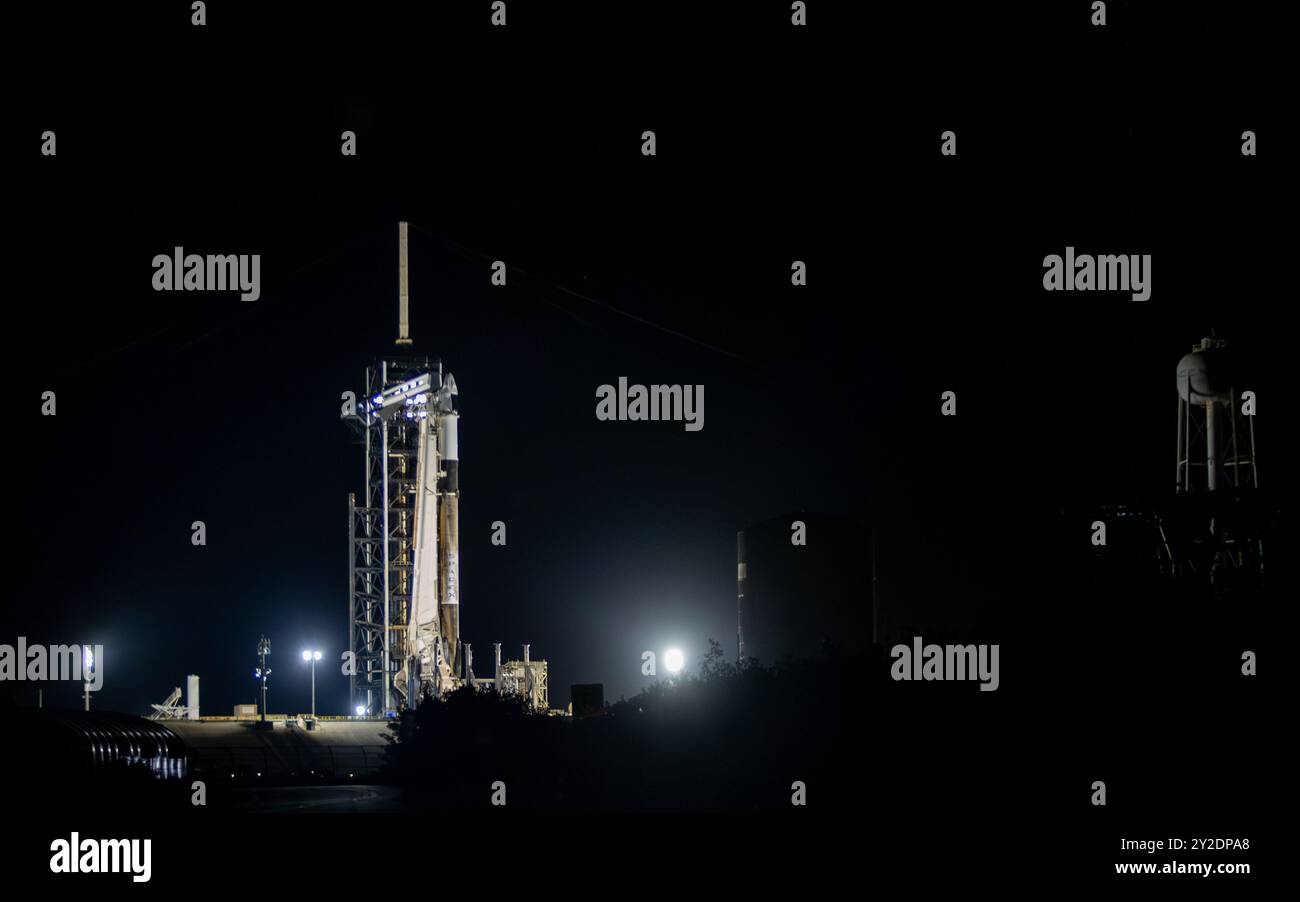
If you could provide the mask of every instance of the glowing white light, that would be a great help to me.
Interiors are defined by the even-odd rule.
[[[356,716],[364,716],[366,713],[366,707],[363,705],[358,705],[356,708]]]
[[[305,649],[302,653],[302,657],[304,661],[310,661],[312,656],[311,652]]]
[[[664,663],[668,671],[675,674],[682,670],[684,663],[684,656],[680,649],[673,648],[666,651],[664,655]]]
[[[322,652],[318,650],[313,652],[314,659],[318,661],[322,659]]]
[[[93,650],[87,646],[84,650],[84,667],[88,670],[93,669],[94,663],[94,657]]]

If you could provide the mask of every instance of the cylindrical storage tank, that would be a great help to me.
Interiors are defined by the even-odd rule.
[[[199,681],[199,676],[191,674],[187,676],[186,711],[186,719],[196,720],[200,718]]]
[[[741,661],[745,656],[745,650],[743,624],[744,612],[745,582],[747,574],[745,546],[745,534],[742,530],[737,532],[737,662]]]

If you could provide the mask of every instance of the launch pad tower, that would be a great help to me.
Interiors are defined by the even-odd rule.
[[[399,225],[399,327],[395,350],[365,369],[363,396],[343,419],[357,430],[364,448],[365,489],[361,501],[349,494],[349,648],[354,659],[350,683],[352,711],[365,714],[382,714],[417,705],[425,698],[437,698],[466,684],[523,693],[535,707],[547,705],[546,662],[525,660],[519,680],[509,681],[510,664],[503,668],[497,646],[496,674],[490,679],[475,679],[469,643],[461,643],[460,626],[458,413],[455,408],[456,382],[436,358],[412,355],[409,331],[408,228],[404,222]]]
[[[349,495],[349,647],[354,657],[350,696],[355,710],[377,714],[416,704],[422,696],[443,694],[459,685],[463,665],[459,631],[458,466],[456,384],[437,359],[410,355],[407,224],[400,224],[399,327],[396,351],[366,368],[363,395],[353,416],[347,418],[360,432],[364,446],[365,490],[361,503]]]

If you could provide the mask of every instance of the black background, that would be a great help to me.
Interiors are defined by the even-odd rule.
[[[883,617],[901,632],[936,629],[1003,644],[1003,686],[951,729],[878,737],[935,756],[930,784],[888,789],[852,823],[738,820],[619,819],[538,825],[542,858],[575,886],[599,870],[598,890],[679,893],[781,876],[806,886],[829,865],[860,887],[888,875],[919,886],[939,873],[979,887],[1106,878],[1121,836],[1250,835],[1264,861],[1275,748],[1269,700],[1239,687],[1235,612],[1182,612],[1226,664],[1210,676],[1187,670],[1188,654],[1127,636],[1128,598],[1088,599],[1051,561],[1046,525],[1064,509],[1163,491],[1171,474],[1174,363],[1212,327],[1249,349],[1269,491],[1289,498],[1281,411],[1292,342],[1285,265],[1291,143],[1280,127],[1278,29],[1268,5],[1109,4],[1107,27],[1091,27],[1089,3],[906,6],[810,3],[808,28],[789,27],[789,4],[509,3],[509,27],[491,29],[486,2],[361,7],[209,5],[207,28],[191,28],[187,3],[15,13],[6,30],[26,54],[10,61],[13,222],[8,343],[17,589],[3,612],[4,631],[59,641],[88,624],[126,649],[114,705],[136,711],[190,672],[217,673],[263,629],[299,642],[342,642],[343,494],[359,489],[360,463],[333,416],[364,361],[392,338],[393,220],[410,218],[416,348],[441,355],[463,389],[463,534],[510,523],[509,567],[464,542],[467,591],[494,601],[464,615],[482,659],[493,639],[544,647],[561,704],[571,682],[606,681],[606,696],[636,692],[638,651],[689,636],[728,639],[735,528],[798,508],[853,516],[880,532]],[[347,877],[358,837],[418,827],[300,819],[195,827],[193,836],[154,835],[155,885],[183,875],[188,861],[271,876],[305,867]],[[140,273],[175,243],[200,252],[262,252],[263,299],[153,294]],[[707,386],[704,432],[591,423],[592,388],[617,378]],[[1151,253],[1153,296],[1042,292],[1042,258],[1070,244],[1082,253]],[[1113,688],[1127,656],[1170,660],[1171,679]],[[247,654],[204,690],[214,709],[243,699]],[[488,259],[511,262],[511,288],[496,295],[485,279]],[[190,554],[189,522],[234,538]],[[445,827],[453,850],[501,826]],[[572,294],[576,290],[677,332],[647,327]],[[1272,628],[1251,639],[1263,662],[1282,649]],[[1100,777],[1111,787],[1106,811],[1089,806],[1087,786]],[[27,870],[42,871],[48,837],[34,830]],[[58,419],[39,418],[34,398],[58,391]],[[40,158],[35,135],[56,129],[59,156]],[[789,287],[790,260],[808,261],[808,288]],[[1179,721],[1200,697],[1215,702],[1203,723]],[[958,392],[959,417],[937,416],[939,393]],[[356,130],[360,156],[340,157],[338,133]],[[1240,156],[1242,130],[1258,133],[1259,157]],[[942,130],[958,132],[958,156],[939,155]],[[639,155],[643,129],[657,131],[658,156]],[[864,747],[861,780],[886,784]],[[105,830],[122,833],[122,813],[96,813]],[[78,828],[46,811],[55,836]],[[978,765],[999,756],[993,780]]]

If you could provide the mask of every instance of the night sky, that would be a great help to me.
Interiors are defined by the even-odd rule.
[[[1265,154],[1243,160],[1238,137],[1267,104],[1205,74],[1176,85],[1141,59],[1142,28],[1105,36],[1086,67],[1074,37],[964,69],[929,65],[944,43],[906,60],[861,59],[851,34],[775,52],[775,29],[734,49],[755,65],[700,92],[688,73],[710,69],[703,37],[677,62],[621,60],[612,40],[578,58],[577,36],[508,51],[535,55],[537,79],[507,77],[495,56],[436,33],[421,64],[355,74],[333,42],[298,45],[329,72],[272,81],[274,30],[235,66],[225,24],[186,48],[179,29],[152,63],[122,58],[109,78],[78,78],[24,102],[18,121],[31,133],[58,128],[59,157],[25,165],[9,329],[11,586],[0,640],[105,644],[105,685],[96,706],[140,713],[197,672],[206,714],[254,700],[254,648],[262,632],[273,640],[271,710],[307,711],[309,684],[300,649],[319,646],[335,662],[346,644],[346,494],[362,490],[362,458],[338,406],[396,335],[397,221],[409,220],[414,350],[439,357],[460,386],[462,631],[487,676],[493,642],[549,660],[552,704],[565,705],[571,682],[604,682],[607,699],[641,689],[640,652],[680,646],[693,663],[715,637],[730,651],[735,633],[735,530],[795,510],[846,517],[878,532],[883,621],[898,631],[933,629],[995,637],[1051,607],[1031,561],[1040,526],[1067,504],[1163,492],[1173,474],[1175,362],[1213,327],[1248,349],[1262,448],[1276,448],[1289,348],[1287,301],[1273,289],[1287,249],[1276,223],[1282,138],[1258,125]],[[180,244],[190,253],[261,253],[262,297],[151,291],[151,258]],[[1042,291],[1042,258],[1069,245],[1083,252],[1153,255],[1153,297]],[[594,390],[621,377],[640,383],[703,384],[706,424],[597,422]],[[344,713],[347,679],[322,664],[317,673],[318,710]],[[1274,449],[1262,471],[1280,494],[1294,487]],[[76,705],[76,685],[47,688],[47,704]],[[358,131],[359,157],[337,155],[341,129]],[[939,157],[938,133],[958,130],[959,156]],[[642,129],[658,130],[659,156],[639,156]],[[942,391],[958,392],[958,417],[939,416]],[[493,259],[509,264],[508,287],[488,283]],[[808,263],[808,286],[790,286],[791,260]],[[491,521],[507,522],[508,546],[489,544]],[[58,416],[39,415],[44,390],[58,392]],[[1025,73],[1032,63],[1055,73],[1051,89]],[[206,521],[208,546],[190,545],[194,519]]]

